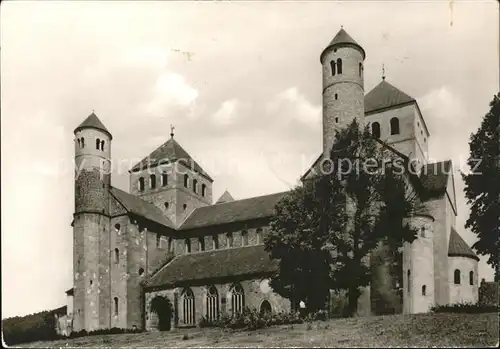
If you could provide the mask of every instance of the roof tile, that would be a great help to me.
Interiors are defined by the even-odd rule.
[[[454,256],[469,257],[475,259],[479,262],[479,258],[470,247],[457,232],[454,227],[451,227],[450,237],[449,242],[448,256],[452,257]]]
[[[86,128],[92,128],[100,130],[105,132],[111,137],[110,133],[93,111],[74,131],[74,133],[75,133],[80,130]]]
[[[416,102],[415,99],[392,85],[384,79],[366,95],[364,99],[365,109],[365,113],[370,113],[378,110],[392,107],[412,102]]]

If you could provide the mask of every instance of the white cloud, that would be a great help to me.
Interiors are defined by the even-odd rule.
[[[296,87],[292,87],[276,95],[274,99],[268,104],[266,109],[268,113],[280,115],[289,119],[294,119],[302,123],[306,124],[312,128],[316,128],[320,126],[321,114],[321,106],[316,106],[311,103],[300,93]]]
[[[218,110],[212,115],[212,119],[216,124],[221,125],[227,125],[232,124],[235,120],[237,111],[240,109],[241,103],[235,99],[230,99],[232,100],[227,100],[223,102]]]

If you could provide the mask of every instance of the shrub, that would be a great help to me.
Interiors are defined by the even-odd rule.
[[[287,313],[283,312],[275,313],[264,313],[262,314],[254,308],[249,308],[245,307],[241,313],[237,313],[232,316],[221,313],[216,321],[211,322],[204,318],[201,319],[200,323],[200,327],[216,327],[224,329],[230,329],[234,330],[239,329],[254,330],[274,325],[282,325],[299,323],[303,322],[298,313]]]
[[[499,310],[498,306],[494,305],[484,304],[478,304],[470,303],[464,302],[466,303],[461,303],[442,305],[437,305],[432,307],[431,311],[435,313],[472,313],[476,314],[479,313],[483,313],[498,312]]]
[[[69,338],[77,338],[86,336],[101,335],[117,334],[132,333],[140,333],[144,331],[140,329],[128,329],[113,327],[114,328],[104,329],[100,329],[88,332],[85,330],[75,331],[70,334]]]

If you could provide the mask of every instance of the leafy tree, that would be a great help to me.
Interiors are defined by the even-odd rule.
[[[330,155],[330,169],[325,167],[323,173],[295,188],[276,205],[276,214],[271,221],[271,232],[265,239],[266,250],[275,258],[280,260],[278,272],[271,280],[271,285],[276,292],[287,298],[305,300],[311,312],[323,307],[331,289],[344,289],[348,291],[350,315],[357,311],[357,301],[360,295],[360,287],[370,285],[369,254],[383,242],[398,250],[404,241],[412,242],[416,237],[416,232],[408,223],[407,218],[412,216],[419,207],[416,195],[411,189],[405,168],[408,164],[397,157],[380,142],[373,138],[367,128],[362,131],[355,119],[351,125],[338,133]],[[394,261],[398,260],[395,253]]]
[[[484,117],[480,127],[476,133],[471,135],[469,144],[470,154],[467,163],[471,171],[467,174],[462,173],[462,177],[465,183],[465,192],[468,204],[471,205],[471,211],[465,227],[471,229],[479,240],[472,246],[480,255],[489,255],[488,263],[495,269],[495,280],[499,280],[500,275],[498,259],[498,252],[500,248],[499,234],[500,230],[500,157],[500,128],[499,124],[500,112],[500,92],[493,99],[490,103],[491,110]]]

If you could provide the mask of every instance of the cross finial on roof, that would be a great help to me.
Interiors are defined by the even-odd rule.
[[[170,136],[171,134],[172,139],[174,136],[174,131],[175,127],[172,125],[170,125],[171,131]]]
[[[385,66],[386,65],[382,64],[382,79],[385,80]]]
[[[343,25],[341,25],[341,29],[343,29]]]

